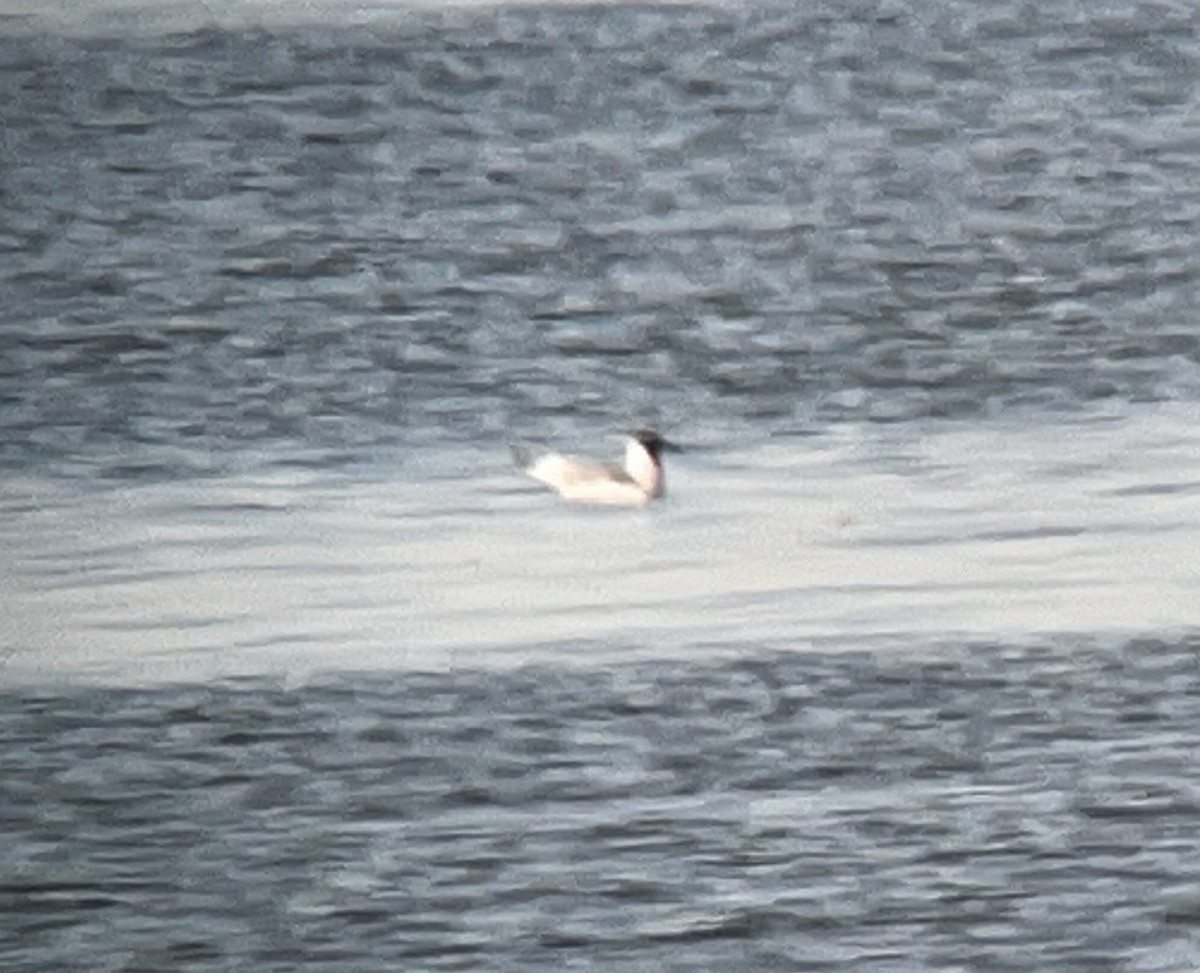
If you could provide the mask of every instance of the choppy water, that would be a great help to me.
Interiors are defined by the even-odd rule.
[[[760,655],[715,665],[645,662],[606,669],[535,668],[504,675],[468,670],[282,686],[263,683],[7,696],[0,725],[6,740],[6,970],[531,969],[692,970],[736,963],[763,970],[1187,970],[1198,962],[1200,766],[1195,759],[1200,692],[1194,640],[1173,644],[1143,640],[1109,652],[1082,647],[1014,652],[995,642],[925,654]]]
[[[947,3],[467,6],[108,5],[0,11],[0,816],[0,968],[6,970],[491,969],[1090,970],[1194,972],[1198,965],[1200,518],[1200,331],[1196,327],[1200,202],[1199,24],[1191,4]],[[669,469],[670,497],[644,512],[563,508],[510,470],[506,441],[535,436],[603,450],[612,431],[654,423],[691,448]]]

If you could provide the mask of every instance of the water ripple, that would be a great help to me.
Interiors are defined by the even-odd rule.
[[[126,36],[92,26],[64,34],[15,26],[0,35],[11,190],[0,232],[14,258],[2,273],[15,308],[1,334],[3,460],[11,468],[38,464],[67,476],[162,477],[307,456],[334,466],[383,443],[486,439],[509,430],[623,424],[629,416],[715,427],[740,417],[763,437],[864,419],[962,418],[1011,409],[1085,409],[1095,402],[1195,397],[1198,340],[1171,322],[1187,319],[1196,267],[1190,229],[1200,208],[1183,76],[1200,54],[1169,12],[1118,18],[988,15],[956,2],[935,16],[877,16],[860,4],[836,16],[774,7],[504,8],[494,11],[381,10],[369,25],[311,26],[265,10],[255,27],[199,27],[174,7]]]

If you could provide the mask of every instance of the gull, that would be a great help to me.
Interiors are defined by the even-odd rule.
[[[651,429],[639,429],[627,437],[623,465],[570,456],[551,451],[538,451],[527,445],[521,444],[512,446],[513,457],[519,467],[530,476],[557,491],[562,498],[569,501],[616,505],[640,505],[664,495],[665,487],[661,455],[663,451],[680,451],[680,447]]]

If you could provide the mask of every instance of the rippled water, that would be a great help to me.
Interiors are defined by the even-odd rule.
[[[506,675],[470,671],[331,680],[299,686],[242,682],[173,689],[5,695],[0,727],[6,741],[5,969],[549,969],[682,970],[739,962],[753,969],[960,970],[1187,970],[1197,963],[1200,767],[1195,760],[1200,693],[1194,640],[1173,644],[1141,639],[1112,652],[1083,647],[1011,651],[996,643],[950,646],[943,653],[755,654],[720,665],[645,662],[606,669],[533,668]]]
[[[1198,55],[1191,6],[1117,7],[1095,16],[1086,5],[1054,4],[1041,11],[963,3],[932,4],[920,13],[862,3],[833,8],[504,7],[439,14],[395,12],[362,25],[269,24],[85,37],[17,33],[4,39],[5,244],[4,459],[85,475],[193,474],[268,462],[346,463],[379,446],[604,427],[636,416],[760,438],[845,420],[981,415],[1018,406],[1073,409],[1098,400],[1195,399],[1200,336],[1193,326],[1200,266],[1200,137],[1192,82]]]
[[[1198,965],[1200,473],[1198,22],[1190,3],[970,4],[518,5],[127,4],[24,6],[0,6],[0,813],[0,969],[9,970],[477,969],[1084,970],[1193,972]],[[567,508],[510,469],[506,442],[520,436],[615,449],[609,434],[647,422],[684,442],[664,503],[634,512]]]

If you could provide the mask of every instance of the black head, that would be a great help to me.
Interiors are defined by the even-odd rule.
[[[663,437],[656,431],[649,429],[639,429],[632,433],[632,437],[640,443],[656,461],[663,450],[677,452],[681,451],[681,447]]]

